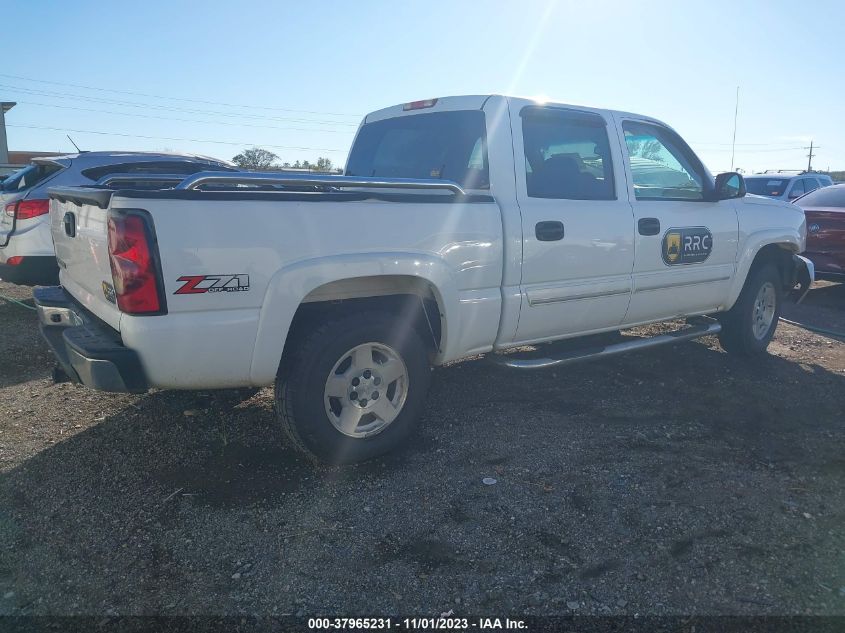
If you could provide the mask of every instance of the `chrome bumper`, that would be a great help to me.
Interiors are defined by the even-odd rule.
[[[88,387],[104,391],[141,393],[146,391],[148,386],[137,352],[123,346],[119,333],[100,321],[73,300],[62,287],[35,287],[33,295],[40,322],[40,330],[62,369],[72,381],[81,383]]]

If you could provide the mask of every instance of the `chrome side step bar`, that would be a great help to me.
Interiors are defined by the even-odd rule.
[[[675,331],[646,338],[638,338],[628,341],[602,346],[594,346],[566,352],[554,358],[538,358],[532,359],[516,358],[517,354],[509,355],[494,354],[487,357],[494,363],[509,368],[526,370],[546,368],[572,364],[584,361],[609,357],[634,351],[692,340],[704,336],[716,334],[721,331],[721,324],[714,320],[708,319],[704,322],[699,322]]]

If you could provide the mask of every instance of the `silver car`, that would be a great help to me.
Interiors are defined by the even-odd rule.
[[[756,174],[744,176],[747,193],[762,196],[789,201],[822,187],[833,185],[831,177],[825,174],[810,172],[796,174],[778,173],[770,173]]]
[[[59,185],[90,186],[119,174],[137,175],[140,180],[131,187],[161,185],[148,179],[157,175],[176,176],[211,170],[236,170],[233,164],[219,160],[190,154],[98,151],[34,159],[30,165],[6,177],[0,184],[0,279],[24,285],[57,284],[58,270],[50,230],[48,188]]]

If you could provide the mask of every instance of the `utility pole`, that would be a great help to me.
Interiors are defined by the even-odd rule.
[[[16,102],[0,102],[0,164],[8,164],[9,160],[8,155],[8,151],[5,120],[5,113],[15,106]]]
[[[735,144],[736,139],[737,119],[738,112],[739,92],[739,86],[737,86],[736,93],[735,114],[732,147],[732,152],[730,172],[734,171]]]
[[[807,171],[810,172],[812,171],[812,160],[814,155],[813,151],[814,147],[813,140],[811,140],[810,146],[803,149],[809,149],[808,160],[808,164]],[[818,146],[815,148],[818,149]]]

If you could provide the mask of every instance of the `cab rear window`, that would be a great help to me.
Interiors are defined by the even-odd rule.
[[[796,203],[803,207],[845,207],[845,186],[837,186],[833,187],[827,187],[818,189],[800,198]]]
[[[489,189],[489,176],[486,143],[484,113],[480,111],[451,111],[403,116],[365,124],[360,130],[349,156],[346,173],[350,176],[431,179],[452,180],[467,189]]]

